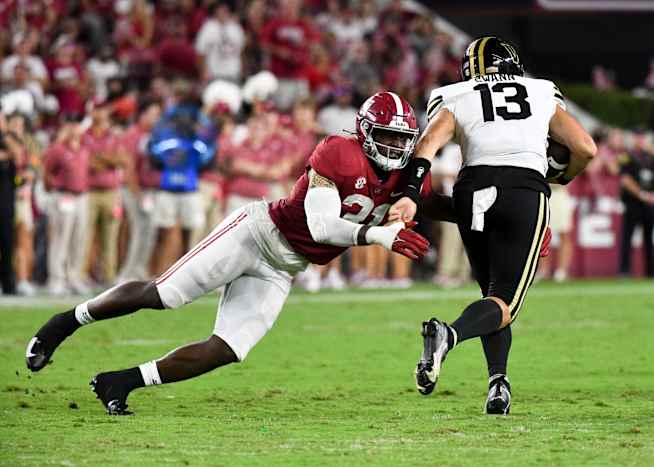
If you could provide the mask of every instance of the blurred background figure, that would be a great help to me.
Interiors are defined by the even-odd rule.
[[[88,149],[81,144],[83,129],[78,120],[70,119],[61,126],[54,141],[45,151],[43,172],[45,188],[49,193],[47,207],[49,230],[48,261],[48,293],[57,296],[64,295],[71,291],[79,293],[86,292],[85,278],[86,252],[89,225],[88,220],[88,199],[90,154]]]
[[[144,97],[139,104],[137,120],[120,137],[119,150],[124,151],[122,157],[126,162],[126,184],[121,193],[129,224],[129,241],[126,257],[118,278],[118,282],[124,282],[130,280],[144,280],[151,277],[149,269],[150,260],[156,239],[156,229],[152,221],[155,196],[161,182],[161,172],[154,167],[147,149],[151,131],[159,120],[161,115],[161,103],[157,100]]]
[[[189,82],[180,80],[175,83],[176,104],[167,110],[154,128],[148,147],[149,152],[162,169],[160,189],[156,195],[153,221],[158,230],[158,239],[159,251],[156,272],[160,273],[181,254],[179,246],[176,242],[176,227],[180,225],[182,234],[181,250],[187,251],[191,248],[192,232],[196,229],[202,229],[206,221],[202,204],[202,199],[198,189],[201,170],[208,166],[214,157],[216,134],[211,122],[201,111],[201,103]]]
[[[0,108],[0,219],[3,219],[0,223],[0,283],[4,295],[11,295],[16,294],[16,286],[15,275],[12,263],[14,254],[15,240],[14,230],[15,226],[15,213],[16,191],[15,180],[18,168],[23,165],[23,151],[20,139],[9,127],[4,114]]]
[[[92,104],[89,127],[82,136],[82,145],[89,153],[89,157],[88,236],[86,242],[88,268],[100,266],[95,281],[111,286],[116,280],[118,260],[118,234],[123,212],[120,190],[122,179],[122,170],[127,166],[118,146],[118,135],[111,118],[111,107],[107,101],[96,99]],[[81,288],[75,291],[79,293],[89,293],[84,284],[76,284]],[[89,280],[87,274],[85,281]]]
[[[235,134],[237,125],[236,120],[242,105],[242,97],[241,88],[232,82],[221,80],[214,80],[205,89],[203,93],[203,111],[211,120],[216,137],[216,153],[218,154],[223,145],[229,145]],[[224,217],[225,205],[225,188],[227,181],[219,165],[218,157],[214,157],[212,161],[202,171],[199,183],[199,190],[202,201],[203,210],[206,220],[204,228],[194,230],[191,244],[196,244],[213,230]]]
[[[243,48],[245,44],[245,37],[243,29],[239,23],[233,16],[234,4],[230,1],[222,1],[216,3],[212,3],[207,11],[207,19],[199,31],[195,43],[195,47],[200,63],[201,75],[206,82],[216,79],[221,79],[239,83],[241,76],[241,57]]]
[[[342,135],[344,131],[354,132],[356,117],[358,109],[351,104],[353,99],[352,90],[349,86],[342,85],[337,87],[333,91],[333,102],[322,109],[318,114],[318,123],[322,128],[326,135]]]
[[[302,0],[280,0],[278,15],[266,23],[260,33],[260,37],[264,50],[269,56],[269,69],[279,80],[279,88],[274,97],[277,107],[283,111],[290,109],[294,101],[309,97],[309,85],[306,73],[309,61],[311,45],[319,40],[319,35],[308,20],[301,16]]]
[[[653,246],[654,208],[654,154],[650,137],[644,131],[639,131],[634,134],[633,149],[622,157],[620,169],[622,190],[621,195],[625,208],[623,219],[620,249],[620,274],[624,276],[631,276],[631,250],[634,231],[637,226],[641,226],[643,235],[643,249],[645,269],[645,274],[649,277],[654,277],[654,250]]]
[[[557,246],[555,259],[552,254],[540,260],[539,273],[539,278],[552,278],[557,282],[567,281],[569,273],[573,252],[573,247],[572,228],[574,217],[574,204],[566,186],[558,185],[550,185],[552,192],[550,199],[550,226],[553,237],[552,243]],[[556,268],[552,274],[554,262],[556,262]]]
[[[29,127],[29,122],[23,114],[13,113],[7,119],[7,128],[16,138],[20,145],[23,154],[22,161],[17,171],[16,182],[16,223],[15,256],[14,260],[16,273],[16,290],[19,295],[30,296],[36,294],[36,287],[31,283],[32,270],[34,262],[33,243],[34,219],[32,205],[32,195],[35,182],[41,162],[41,150],[39,145],[31,134]]]
[[[434,284],[447,288],[460,286],[470,281],[470,265],[456,224],[448,223],[440,223],[440,241],[438,249],[438,270],[433,279]],[[462,163],[462,158],[459,146],[454,144],[450,144],[443,148],[440,157],[434,165],[432,171],[435,180],[440,182],[442,193],[452,197],[453,188],[457,175]]]

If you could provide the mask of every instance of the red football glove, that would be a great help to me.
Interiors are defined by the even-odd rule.
[[[549,248],[551,240],[552,234],[550,227],[547,227],[541,247],[539,256],[542,257],[546,257],[548,256],[550,252]]]
[[[418,223],[412,221],[407,223],[405,228],[399,230],[392,244],[392,251],[396,252],[413,260],[421,259],[428,251],[430,244],[428,240],[421,235],[410,229]]]

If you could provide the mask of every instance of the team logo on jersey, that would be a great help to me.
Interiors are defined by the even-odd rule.
[[[355,189],[361,189],[365,186],[366,182],[366,178],[364,177],[360,177],[356,180],[355,185]]]

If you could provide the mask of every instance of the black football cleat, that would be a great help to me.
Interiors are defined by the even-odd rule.
[[[133,413],[127,410],[128,406],[126,400],[129,394],[130,390],[126,385],[120,381],[120,376],[114,373],[100,373],[94,377],[92,381],[89,383],[97,398],[100,399],[109,415],[130,415]]]
[[[70,329],[62,315],[59,314],[52,317],[36,334],[29,342],[26,349],[26,363],[28,368],[33,372],[39,371],[49,363],[53,354],[56,349],[74,330]]]
[[[511,387],[506,375],[500,374],[489,377],[489,390],[486,405],[486,413],[489,414],[506,415],[510,413],[511,400]]]
[[[422,334],[424,341],[424,347],[422,355],[417,365],[415,372],[416,385],[419,392],[423,395],[428,395],[432,393],[436,386],[439,376],[442,363],[445,359],[448,351],[448,330],[446,325],[435,318],[433,318],[426,322],[423,322],[422,329]]]

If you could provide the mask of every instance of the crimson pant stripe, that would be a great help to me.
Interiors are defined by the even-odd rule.
[[[223,235],[225,233],[237,226],[248,214],[243,213],[238,217],[234,221],[217,232],[200,243],[181,258],[172,266],[159,278],[155,282],[157,286],[169,278],[172,274],[178,270],[193,257]]]

